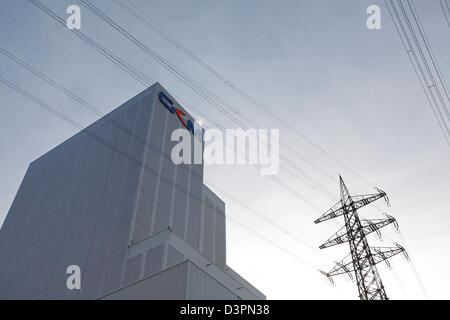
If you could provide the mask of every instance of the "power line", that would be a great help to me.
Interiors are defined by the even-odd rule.
[[[74,33],[82,40],[86,42],[87,44],[117,65],[123,70],[128,73],[142,84],[145,86],[151,85],[148,82],[149,77],[144,74],[135,68],[130,69],[130,65],[117,56],[113,54],[108,50],[78,30],[74,29],[70,31]],[[297,198],[301,200],[320,213],[320,208],[290,186],[285,183],[275,176],[270,176],[271,179],[295,196]],[[66,28],[65,21],[47,7],[37,0],[27,0],[30,2]],[[321,187],[319,183],[314,183],[306,179],[307,182],[317,189],[318,188],[325,190],[325,188]],[[289,160],[287,160],[295,170],[300,170]],[[286,157],[281,155],[282,159],[286,159]],[[186,105],[192,107],[191,103]],[[331,192],[327,191],[329,195]]]
[[[166,159],[171,160],[170,155],[164,152],[159,148],[154,145],[147,140],[137,135],[117,121],[105,114],[97,108],[87,102],[69,90],[23,61],[13,54],[0,46],[0,52],[40,78],[68,96],[84,107],[93,112],[99,116],[104,116],[104,119],[146,147],[160,154]],[[180,166],[180,169],[191,175],[201,181],[205,180],[206,183],[216,189],[237,204],[252,214],[257,216],[262,220],[297,242],[331,260],[332,259],[323,254],[314,247],[304,240],[297,236],[274,221],[268,218],[242,201],[233,196],[215,184],[205,179],[193,171],[184,166]],[[156,93],[154,89],[151,90]]]
[[[423,42],[428,53],[433,66],[435,70],[442,88],[443,89],[448,102],[450,102],[450,98],[447,87],[438,63],[429,41],[429,40],[426,34],[423,26],[412,1],[411,0],[407,0],[408,5],[412,14],[414,20],[418,29]],[[448,119],[450,120],[450,114],[445,103],[444,102],[443,107]]]
[[[9,87],[28,99],[42,107],[59,118],[85,133],[89,136],[121,156],[164,181],[175,188],[184,193],[188,196],[201,202],[202,198],[187,190],[181,186],[175,183],[141,161],[131,156],[124,151],[118,148],[113,144],[100,137],[88,128],[85,128],[81,125],[67,116],[63,114],[53,107],[30,94],[30,93],[22,89],[4,78],[0,76],[0,82]],[[293,257],[307,266],[316,270],[316,268],[310,263],[294,253],[264,236],[235,219],[231,218],[232,221],[276,247],[286,253]],[[220,214],[227,218],[224,214],[218,213]]]
[[[142,13],[144,11],[132,2],[132,0],[128,1],[134,9],[126,5],[123,0],[114,0],[116,3],[131,15],[147,27],[154,31],[196,62],[219,79],[248,100],[261,111],[266,114],[269,118],[283,125],[295,133],[299,134],[298,131],[276,115],[272,113],[269,109],[257,101],[244,91],[202,60],[188,49],[174,37],[164,30],[164,28],[146,15]],[[330,190],[321,186],[318,182],[297,166],[293,162],[282,155],[281,158],[297,171],[301,172],[302,176],[309,180],[314,189],[319,189],[326,194],[329,198],[334,200],[336,199]],[[316,146],[322,152],[339,165],[359,178],[372,188],[374,186],[363,177],[316,145],[305,136],[300,134],[312,144]],[[308,161],[299,153],[293,148],[286,144],[280,144],[286,149],[292,152],[298,157],[307,163],[325,174],[330,180],[334,179],[322,169]],[[378,207],[374,206],[377,211],[382,212]],[[96,10],[102,12],[97,7]]]
[[[125,37],[150,57],[156,60],[161,65],[196,92],[203,98],[240,127],[247,129],[249,128],[240,120],[236,117],[241,117],[246,122],[255,127],[260,127],[257,123],[247,116],[243,114],[235,107],[226,102],[190,76],[136,38],[88,0],[77,0],[90,11]],[[314,187],[325,191],[332,195],[332,193],[324,187],[316,180],[313,177],[309,176],[282,153],[280,151],[280,158],[283,160],[303,177],[305,181]],[[310,202],[301,195],[297,193],[305,202]],[[282,142],[279,145],[284,146]],[[321,209],[317,208],[315,209],[319,211]],[[266,146],[270,149],[270,145]]]
[[[450,30],[450,19],[448,15],[450,15],[450,7],[447,0],[440,0],[440,4],[448,26]]]
[[[70,31],[72,31],[84,41],[88,43],[91,47],[98,51],[107,58],[111,60],[114,64],[118,64],[122,70],[126,71],[145,86],[149,85],[146,81],[150,78],[135,68],[131,72],[128,70],[130,66],[129,64],[125,63],[122,59],[115,55],[81,32],[75,29]],[[274,176],[270,176],[275,182],[283,187],[292,194],[304,202],[305,202],[317,211],[320,212],[320,208],[319,208],[296,190],[291,187],[278,178]],[[44,5],[37,0],[28,0],[30,2],[48,15],[54,19],[59,23],[66,29],[65,21]],[[195,110],[191,105],[186,103],[186,105],[190,106]],[[336,198],[330,197],[334,200]],[[222,192],[226,194],[223,190]]]
[[[447,110],[438,86],[435,82],[429,66],[417,37],[402,3],[398,0],[398,5],[407,25],[410,34],[413,39],[412,43],[396,7],[392,0],[385,0],[385,4],[404,47],[411,62],[424,92],[435,116],[441,130],[448,145],[450,145],[450,131],[446,120],[443,114],[443,111]],[[431,84],[428,82],[428,78],[424,70],[426,70],[430,78]],[[421,59],[417,56],[416,49],[419,54]],[[442,103],[439,106],[438,100]],[[445,106],[442,111],[441,106]],[[413,45],[414,42],[415,48]]]
[[[253,121],[241,113],[234,107],[224,101],[195,80],[162,57],[153,50],[132,35],[108,16],[101,10],[95,6],[88,0],[77,0],[90,11],[117,31],[148,55],[154,59],[172,73],[175,73],[178,78],[187,84],[196,92],[234,122],[243,127],[247,128],[241,121],[232,116],[231,117],[227,111],[224,112],[223,104],[228,109],[232,110],[233,114],[239,115],[245,119],[248,122],[258,127],[258,125]],[[334,200],[336,199],[331,191],[322,185],[297,166],[289,159],[280,152],[280,158],[286,162],[296,171],[305,178],[305,181],[312,185],[316,189],[318,189],[327,194],[328,197]],[[284,188],[299,198],[317,211],[321,211],[319,208],[301,194],[288,185]],[[278,183],[282,184],[281,180],[274,176],[270,177]],[[362,177],[359,178],[364,179],[371,187],[372,185]],[[341,166],[345,167],[347,166],[341,162]],[[333,159],[337,162],[340,162],[336,159]],[[194,87],[190,85],[194,83]],[[377,207],[377,211],[381,211]],[[220,101],[217,104],[216,100]]]
[[[145,74],[144,74],[135,68],[128,64],[125,64],[125,68],[124,66],[120,59],[117,59],[117,56],[112,55],[108,56],[113,59],[110,61],[115,61],[117,65],[121,67],[124,71],[128,72],[133,71],[130,73],[135,75],[134,76],[141,80],[140,82],[145,85],[146,85],[146,81],[141,81],[146,78]],[[104,53],[107,55],[109,54],[107,50],[104,47],[103,49]],[[96,43],[92,41],[90,45],[92,46],[95,47],[95,45],[93,46],[92,43]]]
[[[79,0],[79,2],[104,21],[115,29],[150,56],[164,66],[170,65],[169,71],[174,70],[176,74],[181,74],[183,78],[182,81],[186,82],[186,78],[189,83],[194,83],[195,88],[188,84],[194,91],[198,92],[197,89],[202,91],[201,97],[202,96],[217,107],[217,103],[210,101],[211,97],[218,100],[223,105],[232,110],[234,114],[240,115],[242,117],[248,122],[257,127],[259,126],[248,117],[245,116],[234,107],[224,101],[200,84],[194,79],[163,58],[154,51],[133,36],[91,3],[87,0]],[[281,158],[287,162],[295,170],[299,171],[301,175],[315,187],[324,190],[323,186],[312,178],[305,175],[304,171],[299,170],[298,166],[296,166],[286,157],[281,152]],[[246,127],[244,124],[235,118],[229,118],[233,121],[242,127]],[[328,190],[325,191],[332,195],[332,193]],[[218,109],[223,113],[223,108]],[[206,97],[202,94],[205,94],[209,97]],[[280,144],[285,147],[283,143]]]
[[[101,53],[116,64],[117,64],[125,71],[129,73],[139,81],[145,85],[145,75],[141,72],[135,68],[130,70],[129,71],[130,64],[122,64],[120,59],[116,56],[111,54],[102,46],[99,51]],[[40,2],[36,0],[28,0],[42,10],[44,7],[44,11],[59,22],[65,27],[65,21],[61,19],[50,10],[44,6]],[[98,50],[97,45],[99,44],[92,40],[87,42],[89,45]],[[85,41],[87,37],[79,32],[72,31]],[[289,187],[288,186],[287,190],[293,192],[297,191]],[[279,178],[277,182],[281,183]]]
[[[401,1],[402,0],[397,0],[409,30],[417,49],[418,49],[419,55],[430,79],[431,84],[426,83],[432,93],[433,92],[431,89],[435,89],[439,101],[440,101],[443,108],[448,118],[449,116],[444,101],[437,85],[434,78],[427,60],[422,49],[421,45],[418,40],[417,36],[414,30],[407,13]],[[438,112],[443,122],[445,129],[450,136],[450,130],[446,121],[445,120],[441,111],[441,108],[435,98],[433,94],[432,96],[433,100],[438,107]],[[411,11],[414,16],[414,13],[411,9]]]
[[[81,32],[75,29],[71,31],[73,32],[89,45],[98,51],[103,55],[109,59],[115,64],[120,66],[122,70],[127,72],[140,82],[145,85],[147,76],[135,68],[133,68],[129,73],[130,64],[124,63],[122,61],[119,57],[113,54],[93,40],[85,35]],[[296,190],[282,181],[282,180],[275,176],[271,176],[269,177],[289,192],[319,212],[320,208],[313,203]],[[37,0],[30,0],[28,1],[34,5],[61,24],[65,29],[65,21],[44,5]],[[323,187],[317,182],[306,180],[309,183],[316,189],[323,190],[321,191],[327,193],[330,198],[335,199],[330,191]],[[281,154],[282,159],[289,163],[293,168],[305,176],[305,173],[288,159]]]
[[[165,30],[162,26],[157,24],[154,20],[143,14],[143,10],[139,7],[131,0],[128,1],[134,8],[129,7],[121,0],[113,0],[121,7],[143,24],[158,34],[169,42],[183,53],[188,56],[209,72],[215,76],[249,102],[255,107],[262,112],[269,118],[275,121],[288,129],[294,136],[295,141],[299,142],[299,140],[295,138],[296,136],[306,141],[318,151],[323,154],[343,168],[363,181],[371,187],[375,187],[368,180],[360,175],[351,168],[347,166],[320,147],[320,146],[298,130],[270,110],[270,108],[259,102],[236,84],[229,80],[222,74],[206,63],[188,49],[179,41]],[[292,148],[290,148],[292,152],[296,151]],[[323,159],[317,158],[321,161]]]

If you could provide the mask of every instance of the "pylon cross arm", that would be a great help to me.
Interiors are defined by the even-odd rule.
[[[374,232],[378,232],[378,230],[392,223],[394,223],[397,221],[391,217],[387,219],[365,219],[361,220],[362,233],[365,235],[367,235]],[[343,228],[342,228],[326,241],[319,247],[322,249],[337,245],[343,243],[350,241],[351,235]],[[356,238],[361,238],[361,233],[356,233],[352,235]]]
[[[349,211],[356,210],[369,204],[377,200],[386,196],[386,194],[384,191],[380,190],[381,191],[375,194],[363,195],[355,196],[351,197],[352,201],[343,205],[341,201],[338,202],[332,207],[324,213],[321,217],[314,221],[317,224],[340,216]]]
[[[390,258],[400,253],[406,252],[404,248],[400,246],[396,247],[375,247],[370,249],[373,250],[372,256],[375,264],[385,261]],[[346,263],[347,257],[341,261],[336,264],[326,275],[330,276],[334,276],[344,274],[348,274],[355,271],[354,262],[352,261]],[[357,260],[359,265],[363,268],[369,266],[369,259],[368,255],[361,255]]]
[[[378,248],[376,247],[370,248],[376,253],[372,254],[375,264],[377,264],[383,261],[389,262],[388,261],[388,259],[398,254],[403,253],[407,257],[406,252],[404,248],[398,245],[397,247],[384,247]]]

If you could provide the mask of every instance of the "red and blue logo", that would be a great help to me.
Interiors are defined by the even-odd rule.
[[[165,93],[161,91],[159,94],[159,101],[173,114],[175,113],[178,117],[180,121],[186,129],[195,135],[194,132],[194,125],[193,121],[189,119],[186,120],[182,117],[187,115],[180,109],[175,107],[173,102]]]

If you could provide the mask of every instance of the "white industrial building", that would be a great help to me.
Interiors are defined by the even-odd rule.
[[[170,138],[173,130],[184,126],[191,117],[160,84],[156,83],[73,137],[31,163],[0,232],[0,299],[265,299],[264,295],[226,265],[226,226],[224,202],[203,184],[203,164],[176,165],[169,159],[173,143]],[[65,282],[69,276],[66,272],[69,265],[79,266],[81,271],[81,289],[70,290]],[[172,114],[171,106],[180,109]]]

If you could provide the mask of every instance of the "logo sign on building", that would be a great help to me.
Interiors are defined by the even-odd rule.
[[[194,130],[194,122],[190,119],[185,120],[185,118],[183,118],[187,115],[179,108],[175,107],[173,102],[165,93],[161,91],[159,94],[159,100],[172,114],[176,114],[183,126],[194,135],[195,135]]]

